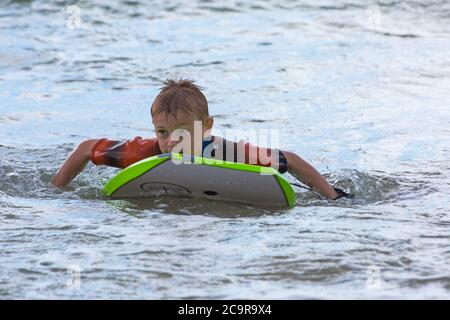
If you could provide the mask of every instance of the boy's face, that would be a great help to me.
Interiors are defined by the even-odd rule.
[[[190,154],[198,154],[194,150],[194,141],[197,140],[197,146],[201,146],[203,138],[209,136],[213,123],[213,118],[211,117],[203,121],[198,119],[196,115],[191,113],[187,113],[183,111],[178,111],[175,115],[162,112],[153,117],[153,123],[158,141],[159,146],[162,153],[170,153],[174,147],[184,139],[186,133],[190,135]],[[197,128],[201,128],[201,130],[194,130],[194,125],[197,124]],[[184,153],[188,153],[189,150],[183,150]],[[180,139],[180,134],[184,137]]]

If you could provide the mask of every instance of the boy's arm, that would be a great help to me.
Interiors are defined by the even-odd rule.
[[[75,148],[55,175],[52,180],[52,185],[59,187],[63,187],[70,183],[84,168],[90,158],[92,147],[99,141],[96,139],[89,139],[91,140],[86,140],[81,143]]]
[[[297,155],[291,152],[283,151],[283,153],[286,158],[288,166],[288,171],[295,176],[300,179],[309,186],[318,192],[322,195],[330,199],[335,199],[338,197],[338,193],[335,190],[318,171],[307,162]]]

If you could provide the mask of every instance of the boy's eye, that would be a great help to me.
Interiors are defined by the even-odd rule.
[[[160,129],[158,131],[157,129],[157,134],[161,136],[167,136],[168,134],[168,130]]]

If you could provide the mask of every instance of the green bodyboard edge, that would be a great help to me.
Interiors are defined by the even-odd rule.
[[[103,190],[103,194],[107,196],[111,196],[116,190],[125,184],[137,178],[146,172],[150,169],[168,160],[170,158],[166,157],[155,156],[147,158],[131,165],[121,171],[115,176],[104,186]]]
[[[103,189],[103,193],[107,196],[111,196],[116,190],[125,184],[137,178],[149,170],[170,159],[186,163],[200,164],[229,169],[245,171],[250,172],[254,172],[267,175],[273,175],[281,188],[285,197],[288,206],[291,208],[296,204],[296,196],[289,182],[276,170],[270,167],[231,162],[222,160],[204,158],[197,156],[188,156],[177,153],[173,153],[171,154],[163,154],[144,159],[129,166],[121,171],[106,184]]]
[[[275,174],[275,178],[282,189],[289,207],[290,208],[294,207],[296,203],[296,196],[294,191],[290,183],[279,173]]]

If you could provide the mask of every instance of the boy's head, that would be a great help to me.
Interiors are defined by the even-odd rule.
[[[166,80],[160,92],[153,102],[151,109],[152,118],[160,149],[164,153],[171,152],[173,147],[180,141],[177,137],[183,131],[190,134],[191,144],[191,153],[194,153],[194,141],[198,141],[209,135],[213,124],[213,118],[209,116],[208,105],[206,98],[201,91],[201,88],[194,83],[194,81],[180,78],[180,80]],[[194,136],[194,123],[197,122],[202,127],[200,132],[195,131],[196,136]]]

